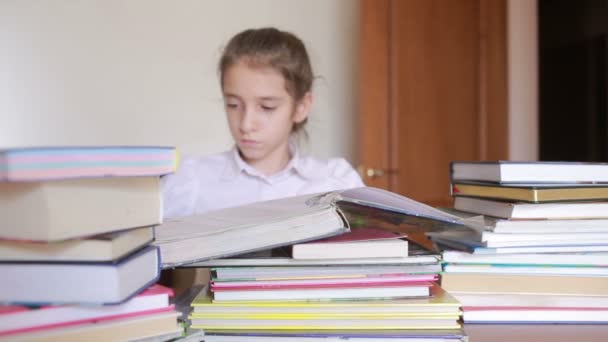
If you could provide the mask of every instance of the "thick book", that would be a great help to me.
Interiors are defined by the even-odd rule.
[[[359,258],[375,258],[408,257],[408,242],[404,239],[404,235],[380,229],[367,227],[361,227],[359,228],[352,228],[350,232],[340,235],[328,238],[305,243],[296,244],[292,246],[292,257],[295,259],[330,259]]]
[[[58,146],[54,147],[32,147],[8,149],[0,149],[0,182],[33,182],[66,179],[94,177],[149,176],[159,176],[175,172],[178,162],[178,157],[176,149],[172,147],[138,146],[86,146],[77,147]]]
[[[502,183],[608,183],[608,164],[604,163],[562,162],[511,161],[495,161],[483,162],[455,161],[451,163],[451,177],[452,181],[484,181]]]
[[[160,262],[158,248],[149,246],[133,254],[129,255],[114,263],[110,262],[102,263],[80,263],[72,262],[50,263],[28,262],[14,262],[0,263],[0,272],[3,276],[3,280],[0,284],[0,302],[37,305],[50,304],[113,304],[122,303],[156,282],[160,274]]]
[[[569,275],[541,275],[519,274],[494,274],[472,273],[443,273],[442,278],[441,287],[450,293],[487,293],[520,294],[576,295],[599,296],[608,296],[608,277]]]
[[[454,208],[458,210],[507,219],[604,219],[608,218],[608,201],[598,202],[575,202],[553,203],[535,203],[513,202],[504,202],[486,199],[463,197],[456,197],[454,203]]]
[[[451,194],[456,197],[472,197],[494,199],[506,201],[517,201],[533,203],[552,202],[575,201],[608,200],[608,184],[597,185],[575,184],[520,184],[514,185],[496,184],[476,182],[453,182],[451,188]]]
[[[170,297],[174,294],[172,290],[160,285],[153,285],[130,300],[122,304],[105,306],[81,305],[69,305],[34,307],[20,306],[8,306],[0,307],[0,337],[15,334],[77,325],[85,323],[99,322],[105,320],[120,319],[168,311],[173,311],[169,304]]]
[[[369,219],[386,222],[391,225],[406,223],[421,226],[423,230],[433,230],[447,225],[462,226],[463,222],[460,218],[403,196],[381,189],[369,187],[351,189],[273,200],[220,210],[203,214],[169,220],[157,228],[155,244],[160,247],[164,267],[176,267],[210,259],[221,258],[234,255],[315,240],[345,233],[350,230],[351,223],[359,223]]]
[[[117,260],[152,242],[154,238],[154,227],[143,227],[127,230],[114,232],[77,239],[73,239],[54,242],[39,242],[4,240],[0,240],[0,262],[13,261],[47,261],[96,262],[100,262]]]
[[[162,221],[160,182],[159,177],[151,176],[147,177],[121,177],[72,179],[44,182],[0,183],[0,239],[43,241],[55,241],[94,235],[132,228],[155,225]]]

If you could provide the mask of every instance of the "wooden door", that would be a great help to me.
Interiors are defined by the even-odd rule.
[[[359,99],[360,116],[359,129],[360,170],[367,185],[381,187],[432,205],[449,205],[449,162],[453,160],[481,160],[504,159],[508,158],[507,141],[508,123],[506,103],[507,99],[506,67],[506,0],[361,0],[360,80]]]

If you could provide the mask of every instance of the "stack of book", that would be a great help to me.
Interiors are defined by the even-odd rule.
[[[452,193],[455,198],[453,213],[464,217],[470,229],[460,229],[428,234],[439,244],[447,248],[443,253],[444,267],[441,286],[462,302],[464,322],[551,323],[608,323],[608,215],[608,165],[596,163],[544,162],[453,162],[452,167]]]
[[[460,304],[436,284],[441,267],[438,254],[417,248],[400,234],[363,224],[371,217],[378,223],[384,217],[393,223],[413,221],[430,227],[444,224],[462,226],[459,218],[389,192],[372,188],[358,188],[344,191],[309,195],[257,203],[167,222],[159,227],[157,241],[166,267],[211,267],[212,278],[209,286],[201,291],[192,303],[191,329],[204,329],[206,342],[223,341],[369,341],[459,341],[465,339],[459,322],[461,314]],[[199,249],[188,248],[197,245]]]
[[[177,314],[169,304],[171,290],[156,284],[160,273],[159,249],[151,244],[154,238],[154,226],[162,220],[159,176],[175,171],[177,159],[174,148],[150,147],[49,147],[0,150],[0,272],[3,276],[0,290],[0,336],[14,341],[114,340],[179,336],[182,329],[177,325]]]

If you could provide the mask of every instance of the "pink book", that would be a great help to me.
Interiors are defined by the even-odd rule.
[[[174,307],[169,305],[169,299],[173,294],[173,290],[157,284],[150,287],[132,299],[122,304],[101,306],[77,306],[73,305],[57,306],[46,306],[38,308],[30,308],[23,306],[8,306],[0,307],[0,337],[20,333],[91,323],[125,318],[172,311]]]

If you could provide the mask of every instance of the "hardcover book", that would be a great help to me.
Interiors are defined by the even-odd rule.
[[[219,258],[325,238],[349,232],[351,224],[371,219],[392,224],[408,223],[420,226],[424,230],[432,230],[446,226],[462,226],[463,222],[460,218],[416,201],[385,190],[369,187],[361,187],[352,189],[280,199],[224,209],[204,214],[170,220],[157,227],[155,244],[160,248],[164,267],[173,267],[191,264],[210,259]]]
[[[0,182],[25,182],[80,178],[99,177],[144,176],[158,176],[175,172],[178,162],[178,157],[176,149],[172,147],[134,146],[90,146],[70,147],[57,146],[53,147],[31,147],[8,149],[0,149]]]

